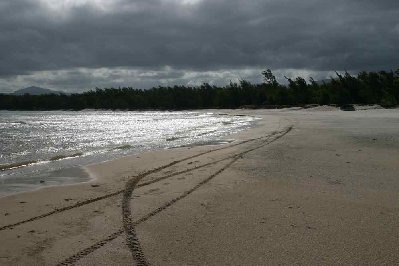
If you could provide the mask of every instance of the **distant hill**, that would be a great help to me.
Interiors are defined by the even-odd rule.
[[[22,95],[26,94],[35,95],[56,94],[63,94],[63,92],[57,91],[52,90],[34,86],[29,86],[31,87],[24,88],[16,91],[11,94],[14,95]]]

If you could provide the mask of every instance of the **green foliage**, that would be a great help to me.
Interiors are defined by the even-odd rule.
[[[380,104],[381,106],[389,108],[390,107],[392,107],[397,106],[398,102],[392,94],[385,94],[382,98]]]
[[[114,88],[100,89],[100,88],[79,94],[65,95],[54,94],[37,96],[31,95],[24,95],[20,96],[0,94],[0,109],[15,110],[59,110],[63,109],[76,110],[86,109],[155,110],[175,110],[213,108],[237,108],[245,106],[258,107],[299,106],[310,104],[335,104],[341,106],[351,104],[380,104],[386,107],[392,107],[399,104],[399,69],[394,72],[361,72],[357,76],[353,76],[348,73],[341,74],[337,73],[335,78],[331,78],[328,82],[318,83],[311,78],[309,82],[300,77],[293,79],[287,78],[288,82],[287,86],[279,84],[270,69],[262,72],[264,82],[260,84],[253,84],[244,80],[221,87],[213,86],[207,83],[195,87],[187,86],[157,87],[147,90],[129,88]]]

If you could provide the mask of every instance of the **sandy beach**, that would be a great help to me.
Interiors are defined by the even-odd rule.
[[[222,145],[208,145],[149,152],[89,166],[85,169],[95,178],[87,183],[47,188],[0,198],[0,265],[7,265],[162,265],[290,265],[294,264],[319,265],[399,265],[399,109],[376,109],[345,112],[330,107],[298,110],[212,110],[216,113],[251,115],[262,118],[256,127],[228,138],[236,141]]]

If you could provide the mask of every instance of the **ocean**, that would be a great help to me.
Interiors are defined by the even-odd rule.
[[[70,184],[88,181],[91,177],[84,171],[83,166],[148,151],[195,145],[221,144],[229,142],[228,135],[248,129],[255,124],[258,118],[247,116],[234,116],[225,114],[188,111],[180,112],[160,112],[156,111],[146,112],[124,111],[0,111],[0,196],[31,190],[46,186]]]

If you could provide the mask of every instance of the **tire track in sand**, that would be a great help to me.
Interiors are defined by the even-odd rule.
[[[135,261],[137,266],[145,266],[149,265],[149,264],[143,252],[138,238],[135,229],[135,225],[132,221],[131,211],[130,204],[131,197],[134,190],[141,178],[134,178],[136,179],[129,180],[126,184],[125,190],[123,195],[122,206],[123,224],[126,237],[126,243],[130,250]],[[249,149],[237,154],[232,156],[232,160],[230,162],[213,174],[199,183],[191,189],[185,192],[178,197],[170,201],[166,204],[146,216],[146,220],[160,212],[173,204],[178,201],[186,197],[203,185],[207,183],[215,177],[220,174],[228,168],[235,162],[246,154],[262,147],[269,144],[274,141],[282,137],[290,131],[293,127],[290,127],[285,130],[276,133],[274,138],[270,141],[267,139],[261,144],[255,148]],[[273,135],[269,136],[273,138]]]
[[[124,195],[123,199],[126,203],[122,202],[122,212],[124,225],[123,228],[116,231],[105,238],[69,257],[56,265],[71,265],[120,236],[124,233],[126,229],[131,230],[133,227],[133,231],[126,232],[127,237],[127,241],[132,241],[132,243],[127,243],[130,251],[131,251],[133,258],[138,258],[143,263],[147,263],[142,265],[149,265],[143,254],[143,253],[135,231],[135,227],[182,199],[186,197],[197,189],[211,180],[229,167],[244,155],[252,151],[260,148],[273,142],[282,137],[292,130],[292,126],[289,127],[281,131],[275,132],[267,136],[257,138],[245,141],[243,142],[245,143],[256,140],[265,139],[262,144],[254,148],[249,149],[237,154],[230,156],[231,157],[236,157],[221,169],[199,183],[196,186],[164,204],[146,215],[135,221],[132,221],[130,208],[129,207],[130,198]],[[129,181],[132,188],[130,195],[132,194],[135,187],[133,185],[138,183],[143,178],[146,176],[146,171],[145,173],[136,177]],[[229,146],[192,156],[188,160],[202,155],[211,152],[231,147]],[[238,143],[233,146],[239,145],[244,143]],[[273,137],[275,137],[269,141],[268,140]]]
[[[125,228],[122,228],[108,236],[102,240],[96,243],[89,247],[84,249],[61,262],[56,265],[72,265],[84,257],[120,236],[125,232]],[[165,204],[152,211],[138,220],[134,221],[129,220],[128,226],[132,226],[134,231],[134,227],[144,222],[170,206],[179,200],[187,196],[207,182],[202,181],[190,190],[185,192],[180,196],[169,201]],[[135,249],[135,254],[140,254],[139,257],[144,260],[138,240],[137,240],[135,230],[131,240],[133,244],[131,248]],[[210,177],[208,177],[208,181],[226,169],[235,161],[239,158],[236,158],[230,162],[217,172]],[[145,265],[144,263],[140,265]]]

